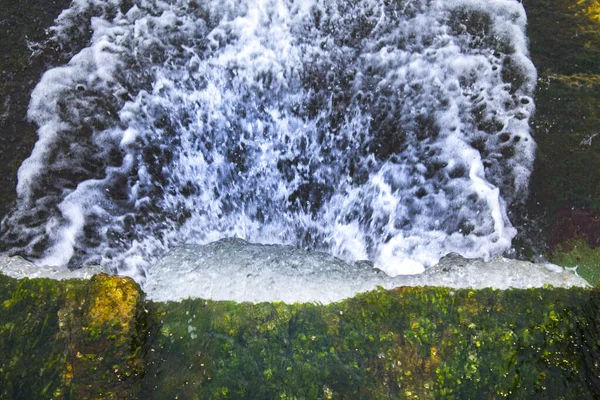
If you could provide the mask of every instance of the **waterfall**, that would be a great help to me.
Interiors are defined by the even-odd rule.
[[[55,21],[50,40],[70,61],[46,72],[32,94],[27,117],[39,126],[36,147],[18,171],[17,205],[1,224],[2,240],[13,254],[22,254],[42,265],[78,267],[96,264],[140,279],[159,257],[178,244],[205,244],[228,236],[265,244],[285,244],[326,252],[350,262],[366,258],[390,275],[421,272],[450,252],[487,259],[509,249],[516,232],[507,215],[507,207],[525,198],[536,148],[527,126],[534,109],[535,68],[529,59],[525,34],[526,16],[521,3],[511,0],[201,0],[76,0]]]

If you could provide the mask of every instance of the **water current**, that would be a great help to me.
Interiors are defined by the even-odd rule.
[[[537,74],[528,56],[523,5],[514,0],[432,0],[202,0],[76,0],[56,20],[47,45],[59,49],[70,61],[46,72],[32,94],[27,117],[39,126],[36,148],[19,169],[16,206],[1,224],[2,240],[13,254],[21,254],[41,265],[78,267],[96,265],[139,278],[169,249],[180,244],[205,244],[226,237],[325,251],[349,262],[366,259],[390,275],[422,272],[450,252],[487,259],[509,249],[516,232],[508,217],[509,207],[525,198],[536,147],[527,126],[534,109],[532,96]]]

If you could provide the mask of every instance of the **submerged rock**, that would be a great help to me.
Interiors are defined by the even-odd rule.
[[[437,287],[407,287],[390,290],[379,289],[330,305],[238,302],[197,299],[163,303],[149,302],[131,278],[97,275],[90,280],[13,279],[0,273],[0,398],[69,399],[128,399],[196,398],[201,399],[325,398],[474,399],[509,397],[520,399],[542,398],[593,399],[600,395],[600,360],[599,290],[580,288],[564,289],[541,288],[525,290],[457,289]],[[448,268],[466,268],[453,263]]]

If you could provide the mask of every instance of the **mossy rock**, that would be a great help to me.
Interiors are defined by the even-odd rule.
[[[197,299],[173,303],[148,303],[137,285],[128,278],[98,275],[90,280],[13,279],[0,275],[0,398],[144,398],[196,398],[200,399],[245,398],[429,399],[536,398],[593,399],[600,395],[600,372],[599,293],[597,289],[463,290],[429,287],[400,288],[388,291],[381,289],[333,304],[238,303]]]
[[[540,398],[593,399],[599,395],[598,353],[598,292],[587,289],[471,290],[426,287],[374,291],[331,305],[264,303],[258,304],[189,300],[178,303],[152,303],[155,319],[161,321],[154,334],[146,361],[147,369],[142,388],[142,398],[197,398],[374,399],[493,399],[506,397],[524,399]]]
[[[524,210],[515,209],[513,215],[519,215],[516,225],[522,227],[516,245],[522,256],[538,255],[549,251],[548,243],[557,210],[567,207],[594,210],[600,210],[600,138],[598,129],[600,110],[600,20],[598,16],[599,2],[595,0],[523,0],[528,19],[527,33],[530,43],[530,55],[538,71],[538,84],[535,94],[536,112],[531,122],[532,133],[538,146],[534,169],[530,182],[530,198]]]
[[[143,297],[138,285],[129,278],[104,275],[96,275],[92,280],[75,280],[57,281],[49,279],[28,279],[18,280],[0,275],[0,397],[37,399],[54,398],[93,399],[104,398],[139,398],[139,375],[142,370],[142,362],[138,353],[145,338],[138,335],[145,331]]]

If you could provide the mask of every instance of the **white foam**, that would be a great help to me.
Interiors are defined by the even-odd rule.
[[[562,269],[550,270],[543,265],[497,257],[487,262],[475,259],[466,259],[454,254],[445,258],[436,266],[419,275],[404,275],[393,277],[375,269],[367,262],[361,262],[351,265],[324,253],[306,251],[288,246],[251,244],[239,239],[225,239],[203,246],[191,245],[175,248],[150,269],[148,278],[143,287],[150,299],[158,301],[176,301],[187,298],[208,298],[216,300],[252,301],[317,302],[326,304],[352,297],[357,294],[381,287],[388,289],[404,286],[432,286],[481,289],[486,288],[506,289],[510,288],[525,289],[549,285],[557,287],[588,287],[587,282],[572,272]],[[409,269],[413,267],[414,261],[407,260]]]
[[[41,267],[20,257],[9,257],[4,255],[0,255],[0,273],[17,279],[30,278],[48,278],[57,280],[76,279],[89,279],[93,276],[99,273],[104,273],[108,272],[97,266],[92,266],[79,269],[72,271],[66,268],[57,268],[45,266]]]
[[[187,245],[173,249],[149,269],[149,274],[142,288],[151,301],[177,301],[188,298],[261,302],[283,301],[287,303],[304,302],[314,302],[326,304],[342,300],[381,287],[387,289],[405,286],[432,286],[462,289],[467,288],[524,289],[548,286],[561,287],[591,287],[572,270],[548,264],[538,264],[508,259],[498,256],[486,262],[479,259],[467,259],[454,254],[445,257],[435,266],[420,274],[391,277],[364,260],[351,265],[325,253],[307,251],[290,246],[254,244],[238,239],[224,239],[205,245]],[[66,268],[40,267],[20,257],[8,257],[0,254],[0,273],[16,278],[89,279],[95,274],[107,271],[97,265],[71,271]]]

